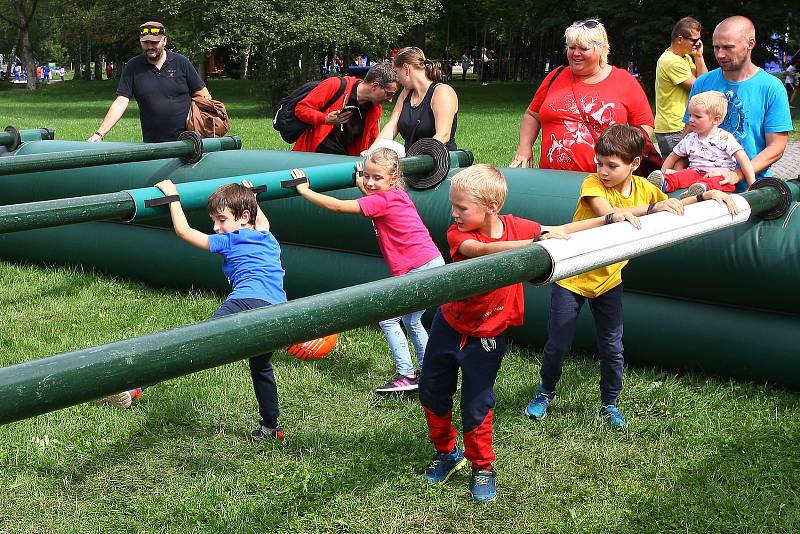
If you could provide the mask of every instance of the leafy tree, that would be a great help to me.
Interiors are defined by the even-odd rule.
[[[27,91],[32,92],[36,91],[36,66],[33,55],[33,51],[31,43],[31,24],[36,11],[38,0],[9,0],[16,18],[11,18],[0,12],[0,18],[17,30],[22,59],[28,73],[27,84]]]

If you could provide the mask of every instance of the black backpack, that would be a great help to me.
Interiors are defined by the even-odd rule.
[[[293,143],[311,126],[303,122],[296,117],[294,112],[297,103],[304,99],[310,92],[320,84],[319,80],[305,83],[297,88],[290,94],[282,98],[274,112],[273,123],[273,128],[278,131],[285,142],[289,143]],[[347,83],[343,77],[339,77],[340,83],[340,87],[334,97],[325,104],[321,111],[327,109],[337,101],[345,92]]]

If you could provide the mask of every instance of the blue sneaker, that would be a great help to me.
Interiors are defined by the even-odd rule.
[[[546,416],[546,412],[549,406],[555,401],[556,397],[555,392],[548,392],[541,387],[541,384],[537,389],[536,395],[533,400],[530,401],[525,410],[526,415],[531,419],[538,421],[542,420]]]
[[[286,445],[287,441],[284,435],[284,431],[280,425],[273,429],[268,428],[262,425],[261,425],[250,433],[250,440],[254,443],[265,441],[274,441],[281,445]]]
[[[465,466],[467,462],[462,451],[456,446],[451,453],[436,453],[431,464],[423,474],[424,479],[430,483],[437,483],[444,482],[454,473]]]
[[[471,493],[474,500],[482,502],[494,500],[497,496],[496,487],[496,471],[493,469],[483,469],[481,470],[473,470],[471,481]]]
[[[624,429],[627,425],[626,420],[615,405],[608,405],[601,407],[598,415],[609,425],[614,428],[619,430]]]

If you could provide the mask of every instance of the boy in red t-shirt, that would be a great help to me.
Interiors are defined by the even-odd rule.
[[[444,482],[468,460],[472,463],[471,494],[476,501],[487,501],[496,497],[494,461],[495,455],[492,446],[492,410],[495,399],[493,388],[506,347],[505,331],[508,327],[523,324],[523,297],[522,284],[518,283],[463,300],[442,305],[434,318],[429,335],[425,361],[419,384],[419,395],[429,429],[429,436],[437,451],[432,462],[423,475],[428,482]],[[448,230],[447,236],[453,262],[526,246],[537,240],[548,238],[569,238],[566,234],[603,225],[607,219],[601,217],[550,227],[511,215],[499,215],[507,192],[506,182],[500,171],[488,165],[474,165],[452,176],[450,198],[455,223]],[[453,398],[457,388],[459,367],[462,375],[461,404],[464,445],[463,453],[456,445],[457,432],[451,423]],[[626,220],[639,227],[638,219],[630,213],[614,213],[610,220],[614,222]]]

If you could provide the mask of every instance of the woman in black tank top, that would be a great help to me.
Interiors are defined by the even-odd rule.
[[[404,88],[399,97],[389,120],[383,128],[378,139],[394,139],[398,133],[402,134],[406,150],[417,140],[423,138],[434,138],[442,142],[450,150],[456,150],[455,136],[457,127],[458,98],[452,87],[441,82],[441,75],[438,64],[426,59],[421,49],[414,47],[408,47],[398,51],[393,64],[398,76],[398,81]]]

